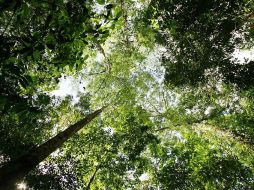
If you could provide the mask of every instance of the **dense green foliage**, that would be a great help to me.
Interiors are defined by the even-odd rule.
[[[37,147],[83,117],[104,105],[108,105],[103,113],[82,129],[26,176],[23,182],[33,189],[164,189],[254,189],[254,58],[242,61],[234,54],[236,50],[245,51],[253,51],[254,28],[254,1],[250,0],[221,1],[217,0],[150,0],[118,0],[47,0],[43,1],[31,0],[1,0],[0,6],[0,167]],[[65,90],[60,90],[60,96],[54,92],[65,83]],[[73,90],[72,94],[66,94],[67,87]],[[70,87],[66,85],[70,78],[73,82]]]
[[[243,88],[247,88],[253,85],[253,61],[246,65],[241,65],[237,64],[237,60],[232,60],[232,53],[235,47],[243,41],[242,35],[236,35],[243,33],[243,28],[246,27],[245,14],[246,9],[250,6],[250,2],[241,0],[237,1],[219,1],[215,0],[197,1],[192,0],[184,1],[174,0],[172,1],[152,1],[149,8],[145,19],[150,18],[151,21],[156,22],[156,34],[158,42],[167,47],[168,53],[163,58],[163,63],[166,69],[166,73],[165,77],[167,81],[177,85],[191,84],[195,84],[201,81],[204,81],[205,71],[217,69],[224,77],[224,81],[235,83]]]

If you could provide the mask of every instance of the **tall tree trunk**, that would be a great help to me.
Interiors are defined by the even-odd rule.
[[[101,113],[105,107],[99,109],[85,117],[85,118],[70,126],[66,129],[55,136],[43,144],[37,147],[20,157],[8,163],[1,168],[0,169],[0,190],[9,190],[16,189],[16,183],[23,179],[29,172],[33,169],[42,161],[58,148],[60,148],[63,144],[66,141],[74,134],[81,129],[87,124]]]

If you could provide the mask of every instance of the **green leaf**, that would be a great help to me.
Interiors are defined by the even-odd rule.
[[[84,60],[86,60],[90,57],[87,55],[85,55],[83,59]]]
[[[83,64],[82,64],[80,60],[77,60],[76,63],[76,69],[77,71],[81,71],[82,69]]]
[[[40,51],[39,50],[35,50],[33,53],[33,57],[35,61],[36,61],[40,60],[41,54],[40,56]]]
[[[105,4],[105,0],[97,0],[97,3],[101,5],[104,5]]]

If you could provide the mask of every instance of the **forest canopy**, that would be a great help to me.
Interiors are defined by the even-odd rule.
[[[248,0],[116,0],[0,0],[0,170],[0,190],[29,189],[39,190],[44,189],[61,190],[78,189],[90,190],[149,189],[174,190],[213,189],[237,190],[254,189],[254,40],[254,0]]]

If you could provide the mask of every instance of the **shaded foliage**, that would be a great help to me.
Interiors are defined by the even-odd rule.
[[[246,61],[241,63],[231,55],[237,47],[251,46],[253,35],[251,5],[248,1],[190,0],[143,1],[79,0],[70,1],[56,0],[37,1],[39,0],[13,1],[0,1],[0,137],[0,165],[23,155],[49,139],[63,129],[102,105],[109,105],[107,111],[76,134],[28,175],[24,178],[29,187],[36,189],[193,189],[253,189],[253,150],[250,146],[254,143],[253,108],[254,61]],[[61,77],[66,78],[66,74],[72,77],[78,76],[84,83],[84,91],[77,96],[78,104],[69,96],[61,100],[48,93],[57,86]]]
[[[100,19],[106,19],[111,19],[109,14],[106,18],[104,14],[100,15],[94,12],[91,3],[87,1],[39,1],[35,0],[29,1],[19,1],[1,1],[0,4],[0,63],[0,102],[1,124],[1,153],[6,154],[12,158],[42,142],[43,137],[52,124],[48,115],[53,106],[51,98],[47,93],[43,92],[43,88],[51,89],[59,82],[59,78],[65,71],[66,64],[72,72],[81,68],[88,56],[83,56],[83,48],[90,42],[95,41],[99,43],[103,42],[107,36],[107,27],[101,28]],[[113,6],[105,8],[109,13]],[[98,19],[95,26],[93,19]],[[37,134],[37,136],[32,135]]]
[[[245,189],[243,188],[252,189],[253,187],[253,177],[252,168],[242,163],[242,159],[235,155],[232,149],[228,148],[223,145],[215,146],[217,142],[213,140],[214,137],[210,136],[211,138],[207,139],[201,134],[193,132],[182,132],[183,136],[181,138],[175,133],[168,133],[168,139],[163,139],[163,145],[161,146],[151,147],[152,154],[155,161],[151,163],[155,165],[155,181],[159,180],[161,189],[198,189],[202,188],[213,189]]]
[[[32,188],[37,189],[47,189],[58,190],[77,189],[79,188],[79,184],[77,182],[77,177],[73,172],[73,167],[75,167],[76,166],[71,163],[71,160],[68,160],[68,162],[64,163],[63,162],[56,165],[52,160],[51,163],[45,164],[39,169],[37,169],[30,173],[26,178],[27,185]]]
[[[147,11],[145,19],[149,19],[157,24],[155,29],[157,41],[167,47],[167,53],[163,56],[162,61],[166,69],[165,81],[178,86],[189,84],[194,85],[205,80],[205,72],[209,69],[215,69],[219,67],[226,81],[237,84],[241,88],[248,88],[252,86],[253,76],[252,62],[243,66],[236,62],[232,61],[232,54],[235,47],[243,40],[235,34],[243,31],[242,26],[245,24],[243,19],[244,11],[248,6],[247,1],[224,1],[210,0],[203,1],[195,0],[181,1],[176,0],[172,1],[152,1]]]

